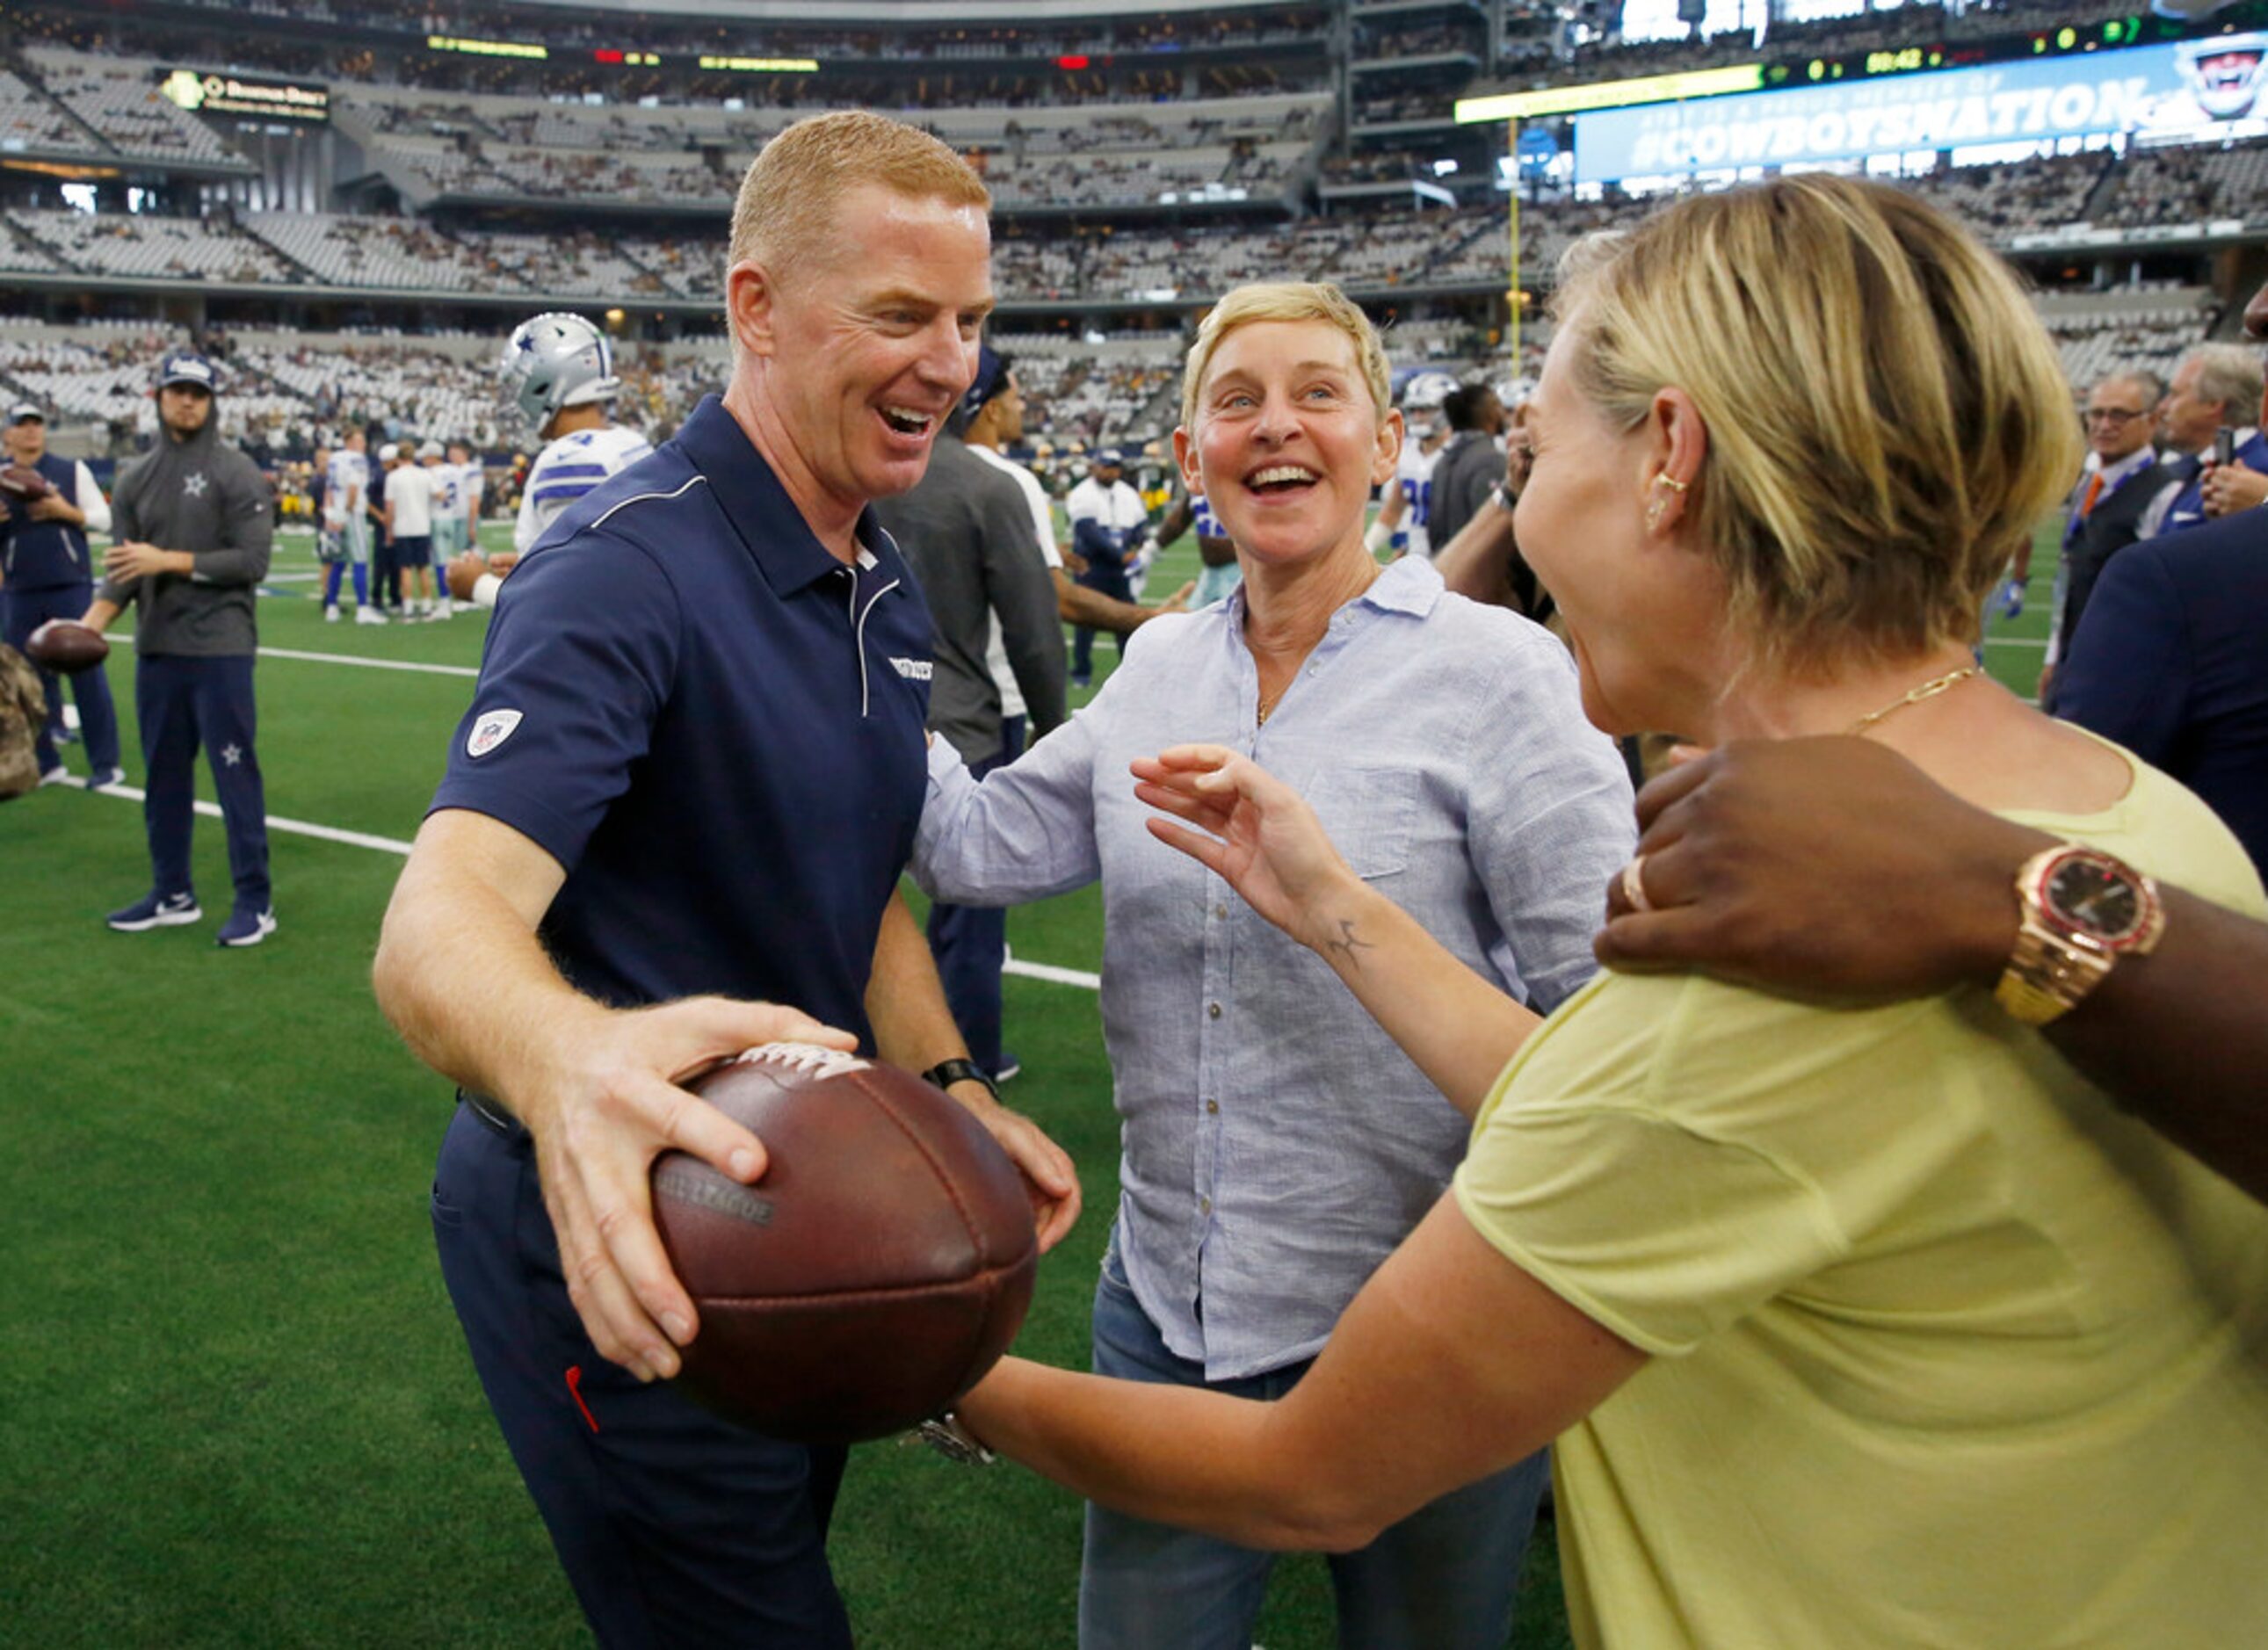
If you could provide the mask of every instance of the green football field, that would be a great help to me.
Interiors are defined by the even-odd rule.
[[[0,1109],[0,1644],[47,1646],[541,1646],[587,1643],[579,1615],[479,1394],[432,1257],[426,1191],[452,1094],[403,1051],[372,1005],[366,975],[381,912],[471,689],[485,618],[372,629],[321,622],[309,535],[280,541],[257,674],[279,933],[254,951],[219,952],[211,940],[229,889],[218,821],[199,820],[195,866],[207,921],[196,927],[120,937],[99,919],[147,888],[140,810],[129,797],[54,786],[0,809],[0,1027],[6,1053]],[[887,1650],[1037,1650],[1071,1644],[1080,1513],[1077,1501],[1017,1469],[954,1470],[919,1449],[884,1442],[855,1452],[831,1549],[861,1643]],[[1086,1182],[1086,1215],[1046,1264],[1020,1351],[1057,1364],[1085,1363],[1086,1300],[1113,1210],[1116,1135],[1092,990],[1019,976],[1007,981],[1008,1040],[1026,1065],[1007,1094],[1074,1153]],[[1101,962],[1100,904],[1092,890],[1013,913],[1010,943],[1019,961],[1089,972]],[[1310,1558],[1283,1563],[1258,1637],[1268,1650],[1319,1650],[1334,1641],[1324,1566]],[[1988,662],[2027,696],[2037,676],[2054,541],[2045,530],[2029,611],[1992,631]],[[1515,1645],[1567,1644],[1549,1523],[1533,1545]],[[139,784],[129,647],[107,666],[126,720],[129,784]],[[1186,544],[1152,573],[1153,598],[1197,571]]]

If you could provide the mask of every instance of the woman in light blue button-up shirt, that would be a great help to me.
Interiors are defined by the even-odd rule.
[[[1631,796],[1616,749],[1582,717],[1573,664],[1559,642],[1524,619],[1448,594],[1426,560],[1377,564],[1361,538],[1371,489],[1392,475],[1402,435],[1375,331],[1336,288],[1287,284],[1240,289],[1213,310],[1190,356],[1176,449],[1189,490],[1208,497],[1237,547],[1243,587],[1216,608],[1145,625],[1095,701],[1013,764],[976,783],[943,742],[935,744],[914,873],[933,896],[963,905],[1015,904],[1101,880],[1107,919],[1101,1005],[1123,1130],[1120,1212],[1095,1307],[1097,1369],[1270,1396],[1297,1381],[1359,1286],[1442,1194],[1469,1126],[1318,957],[1254,914],[1225,881],[1152,836],[1128,764],[1174,743],[1212,740],[1253,755],[1308,796],[1352,865],[1475,969],[1544,1014],[1588,978],[1602,887],[1632,849]],[[1337,1567],[1344,1638],[1366,1646],[1500,1647],[1541,1470],[1532,1462],[1436,1504]],[[1090,1516],[1080,1632],[1086,1647],[1248,1646],[1268,1556],[1096,1510]]]

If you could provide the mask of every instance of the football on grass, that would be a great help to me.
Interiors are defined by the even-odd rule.
[[[37,627],[26,640],[25,652],[33,661],[49,669],[73,674],[97,667],[107,658],[110,647],[104,635],[86,625],[74,620],[52,619]]]
[[[1039,1254],[1031,1206],[1018,1170],[971,1115],[938,1089],[901,1069],[807,1044],[761,1046],[689,1085],[765,1143],[770,1168],[755,1185],[742,1185],[686,1153],[665,1153],[652,1170],[654,1216],[674,1267],[701,1319],[677,1381],[706,1407],[767,1435],[792,1441],[847,1443],[898,1433],[951,1406],[1009,1347],[1028,1307]]]
[[[0,469],[0,491],[28,502],[44,497],[55,490],[47,477],[35,468],[16,464],[9,464]]]

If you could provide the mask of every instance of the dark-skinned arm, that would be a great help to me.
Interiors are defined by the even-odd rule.
[[[1764,989],[1845,1000],[1884,1000],[1997,982],[2012,951],[2020,917],[2014,884],[2019,866],[2057,839],[1963,803],[1896,754],[1861,739],[1736,742],[1655,778],[1638,797],[1646,891],[1655,910],[1634,912],[1617,882],[1609,889],[1609,921],[1595,944],[1601,962],[1623,970],[1692,969]],[[2124,959],[2100,987],[2044,1032],[2076,1068],[2175,1142],[2265,1203],[2268,1193],[2268,925],[2161,884],[2168,922],[2163,940],[2150,957]]]

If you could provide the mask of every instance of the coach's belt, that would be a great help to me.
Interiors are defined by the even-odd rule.
[[[508,1139],[524,1138],[527,1132],[524,1125],[496,1101],[489,1097],[460,1087],[458,1094],[460,1100],[486,1127]]]

